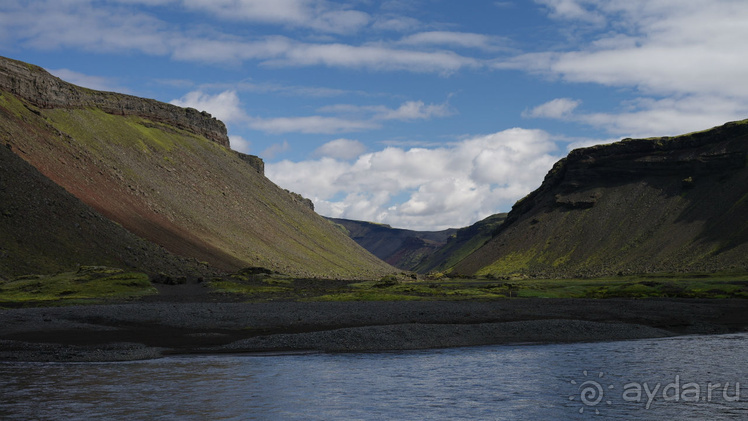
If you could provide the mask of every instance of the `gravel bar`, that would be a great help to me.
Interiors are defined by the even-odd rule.
[[[317,351],[328,352],[356,352],[434,348],[515,343],[548,343],[637,339],[690,334],[721,334],[748,330],[748,300],[628,299],[507,299],[498,301],[422,302],[310,302],[227,303],[213,302],[137,302],[103,305],[10,309],[0,310],[0,361],[118,361],[155,358],[167,355],[202,353],[277,352]]]

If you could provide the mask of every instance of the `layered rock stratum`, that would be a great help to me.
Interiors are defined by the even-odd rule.
[[[184,108],[154,100],[116,93],[91,90],[70,84],[50,74],[38,66],[0,57],[0,89],[22,98],[35,106],[43,109],[64,108],[96,108],[113,115],[137,116],[193,132],[226,147],[229,147],[229,139],[225,124],[205,111],[201,112],[192,108]]]

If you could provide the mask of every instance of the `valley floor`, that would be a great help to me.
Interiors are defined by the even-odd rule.
[[[487,301],[379,301],[357,302],[237,302],[235,298],[203,294],[198,286],[168,286],[151,299],[109,304],[0,309],[0,361],[119,361],[152,358],[175,354],[267,352],[357,352],[432,348],[512,343],[540,343],[623,340],[691,334],[715,334],[748,330],[748,299],[683,299],[661,298],[637,299],[566,299],[516,298]]]

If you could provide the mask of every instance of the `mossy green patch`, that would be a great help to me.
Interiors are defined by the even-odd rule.
[[[68,272],[51,275],[28,275],[19,277],[0,283],[0,303],[31,303],[50,304],[55,302],[61,303],[74,300],[97,300],[133,298],[157,293],[156,289],[152,286],[147,275],[143,273],[129,272],[120,269],[95,266],[85,266],[74,272]]]
[[[302,301],[420,301],[425,299],[421,297],[410,295],[379,291],[365,291],[346,292],[334,294],[328,294],[305,299]]]
[[[479,277],[488,275],[497,276],[505,276],[516,273],[520,273],[528,269],[530,263],[537,254],[533,248],[524,252],[514,252],[504,255],[494,262],[478,271],[476,275]]]
[[[748,274],[675,274],[662,273],[654,274],[584,279],[540,280],[517,281],[517,297],[562,298],[748,298]]]
[[[378,301],[411,300],[492,300],[514,298],[748,298],[748,274],[673,274],[661,273],[656,274],[585,279],[522,279],[500,282],[491,279],[475,278],[410,281],[382,287],[379,281],[360,282],[349,284],[347,289],[306,298],[305,301]]]
[[[28,113],[29,114],[31,113],[29,109],[16,97],[10,94],[2,94],[0,97],[0,107],[8,112],[17,118],[22,118],[24,114]]]
[[[211,281],[209,285],[214,291],[219,292],[247,295],[251,296],[263,294],[269,294],[286,293],[292,291],[291,288],[279,286],[259,285],[248,284],[239,282],[224,280],[218,281]]]
[[[156,151],[163,153],[171,151],[178,146],[183,147],[185,142],[179,142],[177,138],[185,136],[196,137],[188,133],[164,124],[158,123],[136,116],[117,116],[109,114],[99,109],[54,109],[43,111],[56,128],[80,142],[99,151],[104,150],[108,144],[130,147],[145,153]]]

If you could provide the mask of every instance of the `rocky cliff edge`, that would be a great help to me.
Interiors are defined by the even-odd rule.
[[[109,114],[118,115],[133,115],[168,124],[197,134],[228,148],[229,140],[224,123],[205,112],[201,112],[191,108],[184,108],[154,100],[141,98],[117,93],[97,91],[77,86],[64,81],[52,75],[40,67],[0,56],[0,90],[5,90],[26,100],[40,108],[98,108]]]

